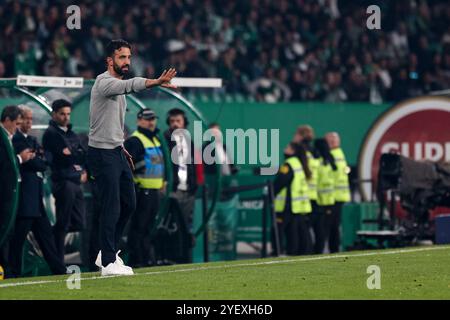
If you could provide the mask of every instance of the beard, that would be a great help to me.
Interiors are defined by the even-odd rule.
[[[114,63],[113,66],[114,71],[120,76],[124,76],[129,73],[129,65],[125,65],[122,67],[118,67],[120,66]],[[128,70],[124,70],[123,68],[124,68],[127,67],[128,69]]]

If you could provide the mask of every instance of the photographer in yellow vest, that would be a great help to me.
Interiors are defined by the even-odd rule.
[[[335,184],[334,189],[335,203],[332,214],[326,216],[326,223],[327,235],[329,250],[332,253],[339,251],[340,243],[340,228],[342,208],[343,204],[350,201],[350,192],[348,176],[349,170],[343,150],[340,147],[340,138],[338,133],[334,132],[328,132],[325,137],[335,161],[337,169],[334,173]]]
[[[128,238],[128,247],[130,251],[130,259],[129,264],[133,267],[142,267],[151,265],[155,263],[154,254],[154,248],[150,234],[152,228],[159,208],[160,194],[164,186],[164,163],[163,154],[160,141],[157,136],[159,131],[157,127],[157,117],[154,111],[148,108],[140,110],[137,116],[137,130],[123,144],[132,157],[135,168],[133,173],[136,191],[137,204],[136,209],[131,218],[130,227]]]
[[[335,176],[337,169],[334,159],[330,151],[330,149],[326,140],[322,138],[314,140],[314,147],[319,156],[319,164],[317,178],[317,194],[318,192],[317,202],[318,210],[313,213],[312,218],[312,226],[314,233],[314,253],[319,254],[323,253],[326,235],[325,222],[326,217],[332,214],[335,202]]]
[[[311,172],[308,166],[308,162],[305,149],[302,145],[291,142],[285,150],[286,159],[284,163],[280,168],[274,182],[275,206],[276,215],[281,237],[280,238],[286,242],[286,253],[289,255],[299,255],[311,253],[311,238],[309,230],[309,217],[312,210],[309,198],[309,191],[307,179],[311,176]]]

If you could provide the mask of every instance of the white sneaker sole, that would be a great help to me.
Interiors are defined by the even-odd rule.
[[[102,260],[101,251],[99,251],[99,252],[96,259],[95,264],[98,268],[102,269]],[[125,265],[122,260],[119,258],[118,254],[120,251],[116,254],[116,261],[118,261],[120,259],[120,263],[123,267],[131,272],[131,274],[134,274],[131,267]]]
[[[131,276],[135,274],[133,273],[115,273],[105,272],[105,274],[102,270],[101,275],[102,277],[115,276]]]
[[[121,270],[107,271],[106,268],[102,268],[101,271],[101,276],[129,276],[134,275],[134,272],[131,270],[125,269],[125,268]]]

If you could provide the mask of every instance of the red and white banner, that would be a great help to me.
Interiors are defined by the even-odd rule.
[[[361,149],[359,157],[359,179],[372,179],[376,180],[381,154],[393,151],[418,161],[427,160],[435,162],[450,162],[450,99],[445,97],[423,97],[407,100],[394,106],[379,117],[367,134]],[[365,199],[369,199],[372,191],[370,184],[362,185],[362,194]]]

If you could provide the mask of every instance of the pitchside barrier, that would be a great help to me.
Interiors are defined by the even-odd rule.
[[[216,206],[211,218],[203,231],[203,236],[197,238],[199,242],[194,251],[194,262],[200,262],[230,260],[235,260],[238,256],[237,248],[238,242],[242,240],[242,229],[244,229],[244,234],[252,233],[253,238],[243,239],[250,243],[258,243],[256,251],[259,251],[259,256],[264,258],[268,256],[268,243],[272,242],[273,255],[278,255],[280,250],[280,240],[278,235],[278,231],[275,227],[276,220],[273,205],[274,198],[272,180],[266,180],[256,184],[239,185],[225,182],[225,186],[222,188],[221,199]],[[242,211],[242,204],[249,201],[261,203],[254,217],[257,219],[255,229],[250,232],[246,231],[245,226],[242,220],[245,216]],[[200,217],[200,210],[195,210],[194,222],[205,221],[205,216]],[[236,180],[231,177],[224,177],[225,181]],[[204,203],[201,207],[205,207]]]

